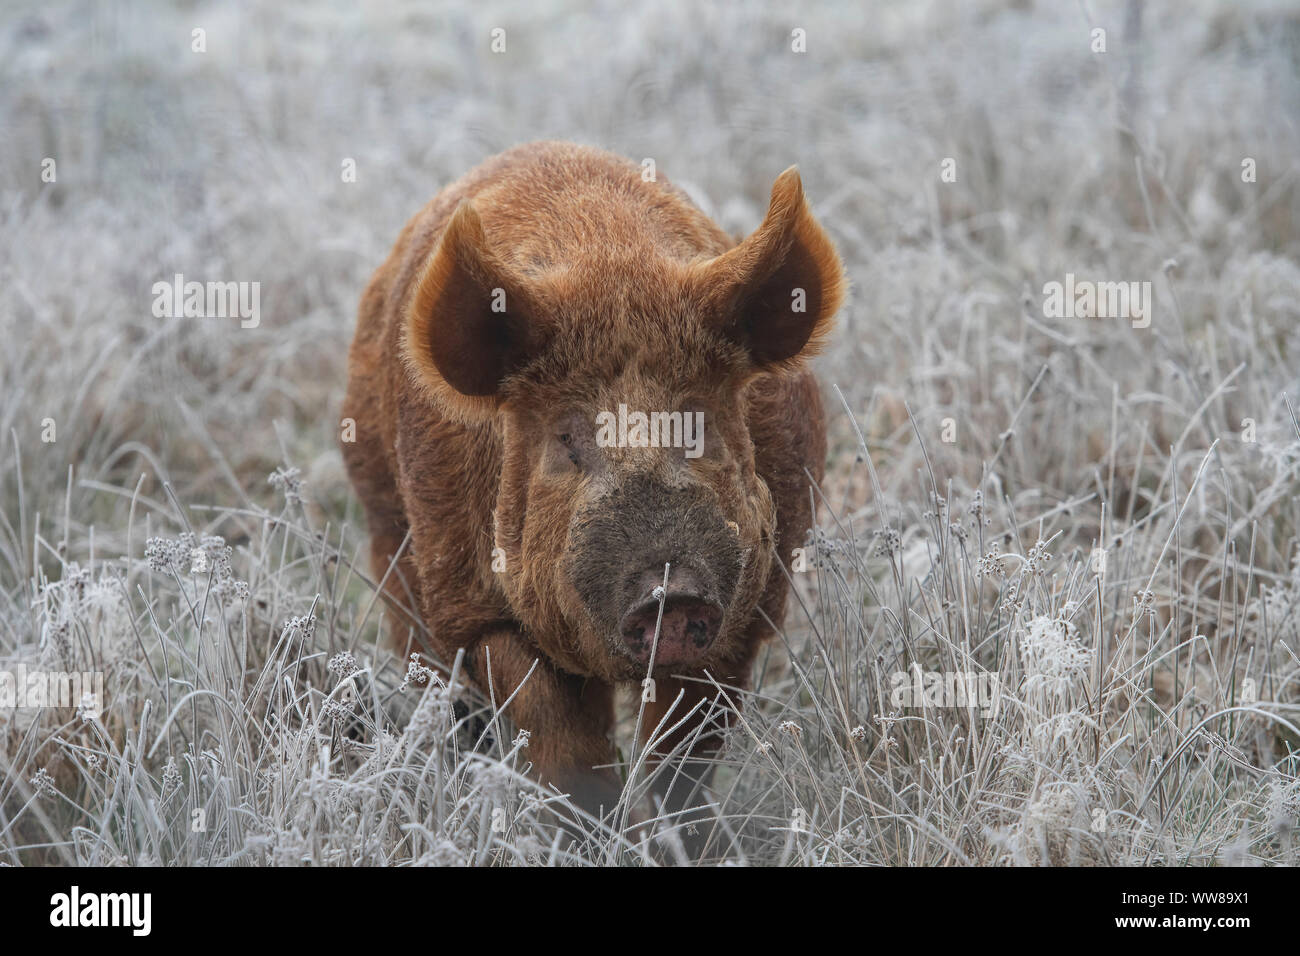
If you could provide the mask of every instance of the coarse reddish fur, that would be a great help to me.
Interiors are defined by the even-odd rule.
[[[746,687],[756,651],[784,616],[789,558],[811,524],[808,477],[821,480],[825,451],[824,419],[816,383],[802,362],[825,338],[845,287],[839,256],[808,210],[794,169],[777,178],[764,224],[738,245],[663,178],[647,182],[639,166],[603,151],[562,142],[525,144],[491,159],[440,193],[408,223],[362,297],[344,413],[356,422],[356,440],[342,445],[348,471],[368,514],[373,574],[421,620],[389,629],[393,642],[450,661],[463,647],[467,676],[501,702],[516,693],[507,713],[532,735],[528,753],[538,779],[565,789],[588,806],[612,805],[617,786],[611,765],[614,686],[648,676],[620,639],[617,621],[666,561],[698,572],[690,581],[725,610],[716,640],[687,667],[655,668],[655,693],[642,725],[649,733],[683,692],[667,727],[704,699],[694,718],[656,748],[660,756],[694,736],[688,768],[715,749],[729,714],[713,706],[713,683]],[[596,446],[594,416],[623,404],[633,409],[705,412],[704,455],[686,459],[680,449]],[[706,713],[714,713],[708,733],[694,733]],[[664,798],[685,806],[686,795],[673,791]]]

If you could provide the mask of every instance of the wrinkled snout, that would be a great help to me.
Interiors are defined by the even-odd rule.
[[[660,593],[663,582],[663,568],[649,571],[642,578],[642,593],[624,615],[619,624],[619,631],[631,656],[640,663],[649,663],[652,656],[656,667],[689,664],[704,654],[717,637],[722,624],[724,609],[718,602],[707,596],[698,576],[688,569],[671,569],[667,587]]]
[[[648,666],[653,654],[655,670],[700,662],[725,632],[745,562],[737,536],[720,509],[716,497],[699,485],[669,488],[647,476],[638,475],[625,479],[617,488],[591,503],[576,520],[570,543],[572,578],[577,593],[612,654],[637,670]],[[664,587],[665,564],[671,571]]]

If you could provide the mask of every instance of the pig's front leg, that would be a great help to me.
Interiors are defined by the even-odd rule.
[[[615,756],[610,739],[614,710],[613,687],[608,683],[560,671],[514,630],[501,630],[481,638],[468,648],[463,663],[468,676],[487,694],[490,655],[491,692],[498,707],[514,693],[505,713],[517,726],[531,733],[525,756],[532,765],[532,776],[545,786],[553,786],[570,796],[574,803],[595,817],[614,808],[623,787],[611,768]]]
[[[660,815],[670,822],[685,825],[679,832],[690,854],[699,856],[708,834],[712,815],[705,807],[709,799],[708,789],[716,755],[727,727],[736,716],[724,697],[719,696],[711,681],[656,679],[655,701],[645,703],[640,745],[646,748],[651,742],[651,736],[659,727],[659,734],[647,759],[648,766],[660,770],[653,782],[654,791],[661,801]],[[723,686],[734,685],[737,681],[729,680]],[[729,695],[735,703],[735,693]]]

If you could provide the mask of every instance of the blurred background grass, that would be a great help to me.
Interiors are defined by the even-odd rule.
[[[796,13],[768,4],[489,4],[431,9],[425,4],[109,3],[8,5],[0,67],[0,165],[5,393],[0,428],[30,450],[29,494],[59,497],[69,463],[103,480],[134,484],[139,458],[110,452],[138,441],[177,485],[240,495],[288,452],[331,508],[342,507],[344,487],[335,448],[346,349],[360,291],[407,218],[441,187],[495,151],[532,138],[570,138],[654,161],[734,233],[758,223],[773,176],[797,161],[813,202],[844,254],[854,291],[829,368],[860,407],[873,388],[910,396],[920,413],[951,411],[978,441],[961,443],[959,467],[986,459],[1005,423],[982,420],[991,395],[959,391],[951,362],[970,363],[974,332],[1006,338],[982,349],[995,387],[1005,367],[1023,374],[1025,347],[1049,359],[1061,342],[1022,328],[1019,300],[1067,271],[1104,278],[1159,279],[1164,262],[1178,261],[1178,315],[1165,291],[1153,332],[1063,330],[1103,367],[1123,369],[1125,390],[1157,385],[1151,341],[1181,345],[1215,321],[1230,339],[1247,292],[1280,350],[1293,344],[1296,245],[1300,8],[1282,3],[904,3],[815,5]],[[192,279],[261,282],[262,326],[243,330],[233,320],[154,319],[150,286],[179,272]],[[59,423],[57,445],[36,443],[43,417]],[[939,161],[957,159],[958,183],[939,183]],[[1081,446],[1061,463],[1083,469],[1094,450]],[[975,324],[947,322],[948,309],[981,312]],[[1256,160],[1258,183],[1240,182],[1242,158]],[[40,182],[43,158],[56,159],[58,183]],[[1106,29],[1107,53],[1092,53],[1091,29]],[[492,29],[505,29],[506,53],[490,52]],[[792,53],[792,30],[806,30],[807,53]],[[1149,222],[1133,163],[1144,162]],[[206,54],[191,51],[193,29],[206,30]],[[1087,418],[1091,402],[1080,397],[1067,412]],[[343,182],[343,160],[356,160],[356,182]],[[1049,483],[1047,461],[1024,477]]]

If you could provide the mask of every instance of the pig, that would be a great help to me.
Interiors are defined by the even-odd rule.
[[[620,792],[612,736],[617,686],[635,684],[644,707],[641,747],[653,742],[654,789],[665,812],[699,811],[710,761],[732,721],[757,651],[783,622],[794,550],[803,546],[812,521],[810,485],[822,478],[827,443],[819,386],[806,362],[826,341],[847,286],[838,253],[807,205],[795,166],[776,177],[763,223],[737,243],[676,187],[608,151],[562,142],[535,142],[491,158],[439,193],[408,222],[361,298],[343,413],[355,436],[341,445],[347,471],[368,518],[371,570],[397,611],[388,638],[396,650],[448,664],[463,649],[463,674],[531,735],[527,754],[533,776],[594,813],[614,807]],[[640,415],[657,425],[649,437]]]

